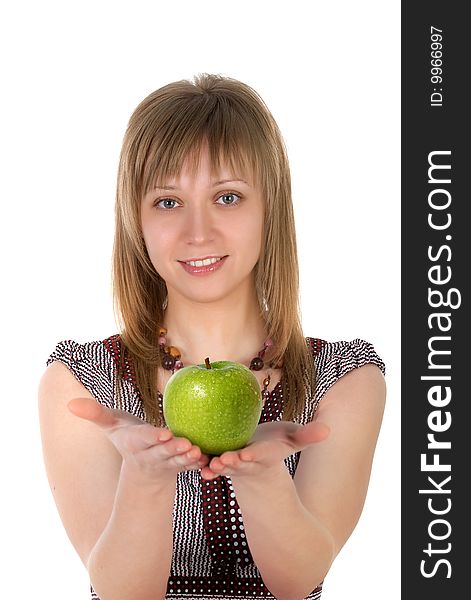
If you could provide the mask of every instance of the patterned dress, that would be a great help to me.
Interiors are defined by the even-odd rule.
[[[251,555],[245,536],[243,520],[230,477],[219,477],[211,481],[202,480],[199,469],[178,473],[173,513],[173,550],[171,570],[165,597],[170,600],[212,598],[242,598],[263,599],[274,598],[264,584]],[[110,408],[116,408],[114,392],[120,355],[123,346],[118,334],[104,340],[80,344],[71,340],[59,342],[47,361],[47,365],[54,361],[62,361],[98,402]],[[310,423],[319,402],[327,391],[339,378],[353,369],[372,362],[385,372],[385,365],[370,343],[360,340],[331,342],[309,337],[305,339],[314,354],[317,375],[314,397],[308,398],[303,412],[296,422],[303,424]],[[124,409],[141,419],[145,417],[131,359],[125,358],[125,373],[120,385],[121,404]],[[283,397],[281,382],[277,383],[264,404],[260,422],[282,420]],[[285,459],[285,466],[294,478],[299,458],[299,451]],[[322,585],[318,585],[305,599],[317,600],[321,597]],[[99,598],[91,586],[91,599]],[[158,393],[158,401],[162,403],[162,395]]]

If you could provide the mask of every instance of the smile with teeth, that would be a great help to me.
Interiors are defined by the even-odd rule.
[[[210,258],[202,260],[192,261],[186,261],[185,265],[186,264],[196,267],[207,266],[215,263],[221,260],[221,258],[217,258],[213,257],[215,258]]]

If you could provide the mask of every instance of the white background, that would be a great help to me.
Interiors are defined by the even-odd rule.
[[[235,77],[253,86],[268,103],[285,137],[291,162],[300,262],[304,333],[331,340],[361,338],[372,341],[387,365],[388,399],[365,509],[356,529],[334,564],[325,583],[323,600],[396,600],[400,592],[400,428],[400,296],[399,273],[400,251],[400,3],[391,1],[283,2],[254,1],[66,2],[14,2],[0,14],[1,85],[1,182],[2,364],[3,423],[0,452],[2,464],[1,509],[2,597],[80,600],[88,599],[88,576],[64,532],[48,486],[42,460],[37,413],[37,386],[48,356],[59,340],[96,341],[116,332],[110,295],[110,266],[117,159],[127,119],[140,100],[161,85],[202,72],[216,72]]]

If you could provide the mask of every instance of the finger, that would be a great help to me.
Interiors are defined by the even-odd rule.
[[[254,443],[242,449],[239,453],[240,462],[247,464],[248,463],[265,462],[267,458],[271,459],[282,460],[287,454],[285,447],[286,443],[285,441],[281,442],[275,439],[276,440],[265,440]]]
[[[231,451],[224,453],[218,457],[214,457],[209,464],[210,469],[215,473],[222,475],[228,475],[240,473],[246,463],[241,462],[239,455],[239,451]]]
[[[128,427],[124,435],[126,436],[128,450],[134,453],[147,450],[157,445],[167,443],[172,437],[172,433],[165,429],[155,427],[149,424],[140,424],[142,425]]]
[[[253,450],[251,446],[249,446],[242,449],[239,454],[240,460],[244,462],[251,462],[255,459],[254,458]]]
[[[209,460],[209,458],[205,455],[201,455],[200,459],[197,461],[191,464],[186,466],[186,470],[199,470],[205,467],[207,467]]]
[[[165,443],[164,448],[168,456],[170,457],[188,452],[193,448],[193,444],[187,438],[179,437],[174,437],[169,442]]]
[[[201,455],[201,451],[197,446],[193,446],[192,448],[183,455],[184,456],[193,461],[197,461],[200,459]]]
[[[175,438],[173,437],[166,442],[155,445],[146,449],[153,455],[161,460],[168,461],[179,466],[186,466],[199,461],[203,456],[199,447],[192,444],[190,440],[181,437]]]
[[[208,463],[206,467],[201,471],[202,476],[207,479],[213,479],[223,474],[228,474],[229,467],[224,464],[221,460],[225,453],[220,456],[216,456],[208,457]]]
[[[315,443],[323,442],[330,434],[330,428],[324,423],[314,421],[300,428],[295,432],[294,437],[295,442],[303,447]]]
[[[211,468],[208,466],[203,466],[201,469],[201,477],[206,480],[211,480],[215,479],[220,476],[218,473],[213,472]]]
[[[172,439],[173,435],[171,431],[167,429],[160,429],[159,432],[158,437],[158,441],[162,443],[165,442],[170,441],[168,440]]]
[[[186,453],[174,456],[171,460],[177,465],[179,466],[183,466],[188,467],[194,464],[196,459],[196,455],[189,453],[191,452],[186,452]]]
[[[239,451],[228,451],[223,453],[223,454],[219,456],[219,461],[223,467],[236,468],[240,464]]]
[[[202,457],[201,451],[199,447],[195,446],[191,446],[189,450],[172,457],[173,462],[179,466],[185,466],[188,470],[196,467],[194,466],[201,462],[203,466],[206,462]]]
[[[222,462],[221,461],[219,456],[212,458],[209,463],[209,467],[213,473],[221,474],[221,472],[224,468],[224,466]]]
[[[67,405],[70,412],[75,415],[81,418],[92,421],[98,425],[105,427],[112,427],[117,425],[118,421],[112,410],[105,407],[95,400],[88,398],[74,398]]]

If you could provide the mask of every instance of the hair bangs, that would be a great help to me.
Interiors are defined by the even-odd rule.
[[[164,187],[168,180],[178,177],[184,166],[194,175],[198,170],[203,149],[208,148],[212,175],[216,178],[223,169],[228,170],[234,178],[250,178],[254,184],[262,184],[264,179],[262,171],[263,159],[267,151],[254,141],[261,138],[253,134],[253,129],[247,121],[246,115],[234,113],[231,107],[225,106],[223,102],[202,102],[205,96],[199,96],[190,106],[180,112],[173,113],[166,123],[166,127],[161,127],[154,135],[150,142],[148,152],[142,163],[143,167],[138,186],[144,195],[156,187]]]

